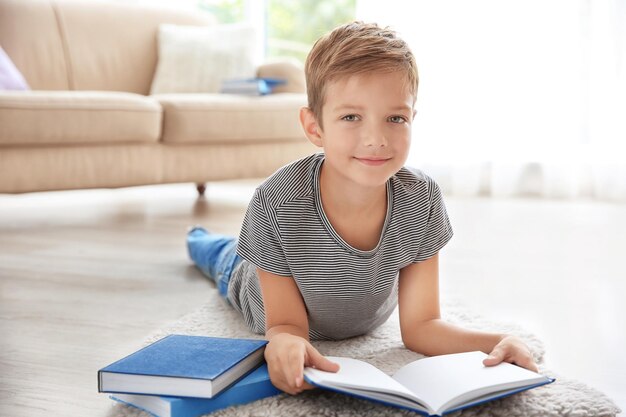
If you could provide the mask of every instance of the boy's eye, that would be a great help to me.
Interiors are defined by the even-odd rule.
[[[349,122],[356,121],[358,120],[358,116],[353,114],[349,115],[347,115],[342,117],[341,120],[347,121]]]
[[[389,121],[393,123],[402,123],[406,121],[406,119],[402,116],[391,116],[390,118],[389,116]]]

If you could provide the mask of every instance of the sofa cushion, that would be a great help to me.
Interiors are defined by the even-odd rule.
[[[0,93],[0,145],[50,145],[157,142],[160,136],[161,126],[161,108],[158,102],[152,98],[130,93],[59,91],[32,91],[26,92],[8,91]]]
[[[143,2],[100,0],[79,1],[73,0],[0,0],[0,43],[33,90],[86,90],[123,91],[148,95],[157,60],[157,28],[162,23],[198,25],[213,24],[215,19],[206,13],[160,4],[153,5]]]
[[[251,25],[241,24],[216,25],[212,27],[192,26],[184,26],[165,24],[159,27],[159,44],[158,63],[151,89],[151,94],[177,93],[219,93],[222,81],[232,78],[250,78],[255,76],[256,69],[255,60],[255,30]]]
[[[70,81],[70,89],[90,91],[123,91],[144,94],[148,94],[157,62],[157,28],[162,23],[200,25],[214,22],[212,16],[180,8],[155,6],[128,1],[91,1],[54,1],[67,49]]]
[[[250,141],[257,142],[283,140],[304,139],[304,134],[299,123],[299,109],[307,104],[305,94],[285,93],[258,97],[253,97],[223,94],[168,94],[152,96],[163,105],[164,116],[162,141],[166,143],[192,143]]]
[[[61,90],[66,90],[70,88],[68,78],[69,70],[64,51],[63,40],[54,6],[51,1],[33,0],[1,0],[0,5],[0,44],[15,65],[19,70],[32,89]]]

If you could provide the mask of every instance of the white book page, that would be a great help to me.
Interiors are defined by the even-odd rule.
[[[407,406],[411,403],[413,407],[425,409],[424,402],[419,399],[416,395],[382,371],[367,362],[350,358],[327,356],[328,359],[339,364],[341,369],[336,373],[327,372],[312,368],[305,368],[304,374],[312,383],[322,386],[350,392],[360,395],[384,401],[393,402],[395,396],[406,400],[400,400],[396,403]]]
[[[418,394],[438,413],[465,403],[474,398],[493,392],[529,385],[543,381],[547,378],[539,374],[508,363],[503,363],[494,367],[486,367],[481,362],[488,356],[482,352],[468,352],[459,354],[435,356],[416,361],[404,366],[394,374],[393,378],[414,393]]]

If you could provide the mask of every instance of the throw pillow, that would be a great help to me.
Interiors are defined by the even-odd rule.
[[[20,72],[15,66],[8,55],[5,52],[1,46],[0,48],[0,90],[28,90],[30,89],[26,81]]]
[[[159,27],[158,44],[158,63],[151,89],[151,94],[172,93],[218,93],[223,80],[231,78],[247,78],[255,76],[255,31],[252,26],[239,24],[208,26],[184,26],[164,24]]]

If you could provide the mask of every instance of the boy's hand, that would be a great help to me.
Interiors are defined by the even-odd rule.
[[[306,390],[315,388],[304,381],[303,371],[305,366],[314,367],[323,371],[336,372],[339,370],[339,365],[332,362],[323,356],[304,338],[286,333],[281,333],[272,337],[265,350],[265,356],[271,381],[275,387],[289,394],[294,395]]]
[[[529,348],[518,338],[513,336],[506,336],[495,346],[490,354],[482,363],[486,366],[493,366],[503,362],[507,362],[512,363],[535,372],[539,371],[538,370]]]

